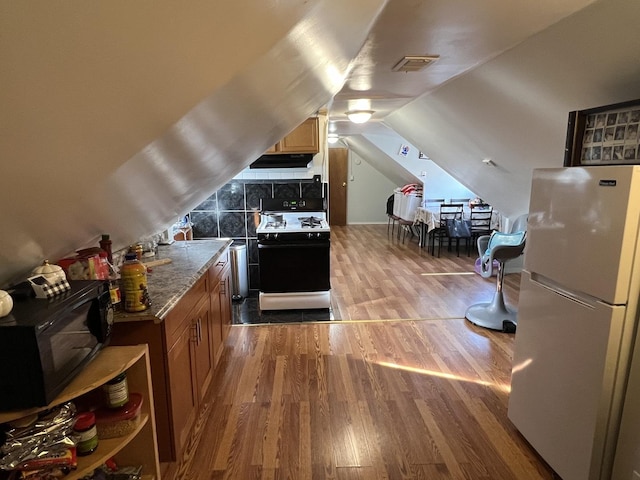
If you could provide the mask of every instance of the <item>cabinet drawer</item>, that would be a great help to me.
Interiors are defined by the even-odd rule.
[[[215,286],[219,281],[222,272],[229,264],[230,258],[229,254],[231,254],[228,247],[213,264],[209,269],[210,283],[211,287]]]
[[[204,274],[196,282],[185,294],[167,316],[164,321],[165,332],[168,349],[171,348],[183,328],[183,324],[190,321],[189,315],[191,311],[203,298],[208,296],[209,288],[209,280],[208,275]]]

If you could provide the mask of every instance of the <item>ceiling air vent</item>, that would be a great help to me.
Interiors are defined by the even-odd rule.
[[[427,55],[423,56],[406,56],[401,59],[392,69],[393,71],[414,72],[419,71],[436,61],[439,57],[439,55]]]

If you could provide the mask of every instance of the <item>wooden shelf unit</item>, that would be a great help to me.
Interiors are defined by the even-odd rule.
[[[119,374],[126,371],[129,391],[142,394],[143,400],[140,421],[135,431],[126,436],[109,439],[99,439],[98,448],[90,455],[78,457],[78,464],[76,470],[66,476],[64,480],[76,480],[90,473],[113,456],[119,466],[142,465],[142,474],[148,480],[154,479],[160,480],[160,471],[156,438],[155,418],[148,349],[147,345],[105,347],[74,379],[57,398],[47,406],[22,410],[0,412],[0,423],[6,423],[60,405],[98,388]]]

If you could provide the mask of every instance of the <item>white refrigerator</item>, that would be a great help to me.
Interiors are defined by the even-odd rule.
[[[598,166],[534,170],[518,312],[508,416],[525,438],[564,480],[607,479],[611,476],[638,316],[638,302],[640,295],[640,166]],[[632,479],[632,471],[620,478]]]

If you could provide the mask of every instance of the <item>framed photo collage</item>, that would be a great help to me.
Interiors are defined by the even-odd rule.
[[[610,163],[637,163],[640,158],[640,151],[638,147],[640,118],[640,108],[633,110],[625,110],[616,112],[587,115],[581,159],[584,166],[593,163],[603,164]]]

